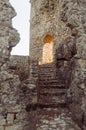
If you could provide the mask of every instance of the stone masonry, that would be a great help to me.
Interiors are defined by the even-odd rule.
[[[67,107],[71,113],[72,116],[71,116],[74,120],[79,126],[82,130],[86,130],[86,101],[86,97],[85,93],[86,85],[85,81],[86,79],[86,43],[86,14],[86,10],[85,5],[86,7],[86,1],[82,0],[35,0],[31,0],[31,26],[30,47],[30,58],[33,60],[38,60],[39,67],[39,71],[37,83],[38,105],[42,107],[49,107],[53,108],[58,107],[63,107],[63,109],[65,109],[64,107]],[[39,122],[38,125],[41,127],[37,129],[55,129],[49,127],[49,122],[48,123],[48,127],[47,124],[41,126]],[[45,122],[49,121],[50,120],[48,118]],[[42,113],[42,109],[41,112],[39,113]],[[70,129],[72,128],[67,128]]]
[[[9,68],[10,72],[14,72],[14,74],[19,75],[20,80],[23,81],[29,78],[29,67],[30,61],[29,56],[20,56],[14,55],[12,56],[11,56],[9,61],[8,64],[8,70]]]
[[[28,95],[27,97],[24,93],[24,85],[23,87],[20,85],[21,83],[18,75],[13,72],[9,70],[9,66],[8,65],[10,58],[10,53],[12,49],[19,41],[19,35],[16,30],[12,27],[12,18],[17,15],[15,11],[9,2],[9,0],[0,0],[0,130],[25,130],[28,125],[28,114],[26,110],[26,104],[28,100]],[[27,96],[28,94],[29,93],[27,90]],[[27,101],[24,100],[26,100],[27,98]],[[26,96],[26,99],[25,98]]]
[[[19,35],[16,30],[12,26],[12,18],[17,15],[15,11],[8,0],[0,0],[0,130],[86,130],[86,52],[86,5],[86,0],[30,0],[31,4],[31,14],[30,23],[31,27],[30,34],[30,57],[20,56],[9,56],[12,49],[19,41]]]

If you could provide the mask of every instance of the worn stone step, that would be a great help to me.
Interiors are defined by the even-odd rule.
[[[50,88],[58,89],[56,88],[62,89],[66,88],[66,86],[62,84],[63,85],[41,85],[38,87],[43,88],[51,89]]]
[[[56,67],[52,67],[50,66],[48,67],[40,67],[39,70],[52,70],[56,69]]]
[[[53,73],[56,73],[56,71],[52,71],[48,70],[47,71],[43,70],[44,71],[40,71],[39,74],[42,75],[46,75],[51,73],[49,72]]]
[[[39,68],[43,68],[52,67],[56,67],[56,65],[54,64],[42,64],[44,65],[40,65]]]
[[[54,96],[44,95],[40,95],[38,99],[38,103],[46,105],[56,104],[54,105],[58,104],[56,105],[65,104],[66,104],[66,96],[65,95],[59,96]]]
[[[52,67],[47,68],[43,67],[45,68],[39,68],[40,71],[46,70],[45,71],[51,70],[52,71],[57,70],[57,69],[53,67],[51,68]]]
[[[67,94],[65,93],[37,93],[44,96],[59,96],[60,95],[61,96]]]
[[[39,81],[42,82],[52,82],[50,81],[54,82],[63,83],[64,81],[60,79],[58,79],[55,77],[49,78],[51,77],[45,78],[47,77],[41,78],[39,76]]]
[[[42,82],[40,81],[44,82],[55,83],[63,83],[65,81],[60,78],[57,79],[56,77],[56,80],[54,76],[49,77],[51,76],[49,76],[47,77],[40,78],[39,76],[39,81]]]
[[[44,76],[46,75],[42,76],[40,76],[39,79],[41,81],[46,80],[44,81],[54,80],[52,79],[56,76],[52,75]]]
[[[63,77],[58,76],[58,77],[53,73],[54,74],[50,73],[52,74],[43,75],[39,75],[39,80],[41,81],[46,80],[44,81],[49,81],[52,82],[50,81],[57,82],[57,81],[64,82],[65,81]]]
[[[54,66],[48,66],[44,67],[45,66],[38,68],[40,69],[56,69],[56,67]]]
[[[56,70],[40,70],[39,73],[39,75],[47,75],[51,73],[54,74],[52,73],[56,74]]]
[[[51,76],[55,76],[55,73],[53,73],[49,72],[51,73],[48,73],[44,74],[46,73],[40,74],[39,73],[39,77],[45,77],[43,76],[47,77]]]
[[[39,76],[40,79],[44,78],[48,78],[54,76],[52,77],[56,77],[57,76],[53,73],[48,74],[50,73],[45,74],[47,75],[43,74],[39,75]]]
[[[40,82],[39,81],[39,85],[51,85],[49,86],[56,85],[64,85],[66,84],[56,81],[57,82],[52,81],[42,82],[44,81]]]
[[[51,88],[50,89],[44,88],[39,88],[39,89],[38,93],[41,94],[54,95],[59,95],[66,94],[67,89],[57,89],[59,88],[55,89]]]

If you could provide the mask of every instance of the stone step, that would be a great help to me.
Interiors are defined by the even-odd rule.
[[[39,70],[39,74],[46,74],[51,72],[54,73],[57,71],[55,70]]]
[[[44,96],[59,96],[66,95],[66,93],[40,93],[40,92],[37,94]]]
[[[56,75],[56,71],[51,71],[53,72],[49,71],[45,71],[47,72],[39,72],[39,76],[43,75],[44,76],[51,75],[52,74]]]
[[[48,78],[50,79],[39,79],[39,84],[46,84],[44,85],[51,84],[49,85],[58,84],[65,84],[64,80],[60,81],[62,80],[52,80],[52,78]]]
[[[53,70],[57,68],[53,66],[52,67],[50,66],[48,67],[40,67],[39,70],[46,70],[50,69]]]
[[[56,71],[48,71],[46,72],[42,71],[44,72],[39,72],[39,75],[46,75],[44,76],[52,74],[56,74]]]
[[[55,83],[60,84],[65,83],[65,80],[60,78],[56,79],[56,80],[52,78],[54,77],[49,77],[45,78],[47,77],[40,78],[39,76],[39,81],[38,79],[39,83],[43,82],[44,84],[44,82],[51,83]]]
[[[66,104],[66,96],[64,95],[58,96],[54,96],[44,95],[40,95],[38,98],[38,102],[39,104],[50,105],[55,105]]]
[[[48,78],[42,79],[41,80],[39,76],[39,82],[43,82],[44,80],[44,82],[55,83],[56,82],[57,83],[61,82],[59,83],[63,83],[63,80],[59,79],[55,79],[54,76],[51,80],[51,78],[46,79]]]
[[[58,93],[60,94],[56,93],[51,94],[53,93],[42,93],[40,94],[39,92],[40,96],[54,96],[58,97],[60,95],[61,96],[66,94],[62,94]]]
[[[40,68],[39,70],[43,72],[43,70],[46,71],[56,71],[58,69],[54,68]]]
[[[49,73],[45,74],[40,74],[39,77],[44,78],[42,77],[48,78],[46,77],[51,77],[51,76],[55,77],[57,75],[54,73]]]
[[[59,88],[55,89],[51,88],[50,89],[44,88],[39,88],[38,94],[40,95],[41,94],[45,95],[43,94],[48,95],[59,95],[66,94],[67,89],[57,89]]]
[[[42,64],[44,65],[40,65],[39,68],[43,68],[52,67],[56,67],[56,65],[54,64]]]
[[[61,85],[40,85],[39,88],[45,88],[49,89],[51,88],[58,89],[56,88],[63,89],[67,87],[63,84],[59,84]]]
[[[46,81],[53,80],[55,76],[53,75],[46,75],[48,76],[42,75],[44,76],[39,76],[39,80],[41,81],[46,80]]]
[[[47,69],[45,70],[50,69],[55,69],[57,68],[53,66],[50,66],[46,67],[41,67],[39,68],[40,70]]]
[[[63,82],[62,82],[55,80],[57,81],[51,80],[47,80],[49,81],[39,81],[39,84],[42,85],[61,85],[65,83]]]

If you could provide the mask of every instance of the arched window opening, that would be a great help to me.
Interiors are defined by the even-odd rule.
[[[53,62],[53,46],[54,40],[52,36],[50,35],[46,35],[43,41],[44,43],[43,50],[43,54],[42,63],[48,63]]]

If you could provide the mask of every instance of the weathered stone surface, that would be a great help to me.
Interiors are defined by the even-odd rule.
[[[8,65],[10,58],[10,53],[12,49],[19,41],[19,35],[16,30],[12,27],[12,18],[16,15],[15,11],[11,5],[9,1],[10,0],[0,0],[0,130],[24,130],[24,127],[27,123],[27,116],[23,116],[23,113],[27,113],[25,109],[26,107],[25,103],[23,102],[22,97],[25,98],[25,96],[21,90],[20,87],[20,80],[18,75],[14,73],[9,71],[8,66]],[[21,112],[22,114],[22,120],[18,120],[18,123],[14,122],[20,117],[18,117],[15,115]],[[24,122],[24,123],[21,122],[25,121]],[[28,60],[27,63],[28,65]]]
[[[33,60],[38,59],[38,61],[41,65],[45,55],[44,57],[45,52],[43,51],[47,51],[46,56],[48,56],[48,50],[44,48],[45,46],[44,40],[47,35],[51,35],[52,36],[54,40],[53,47],[53,52],[51,52],[53,56],[53,61],[54,63],[56,58],[57,59],[56,63],[57,69],[56,74],[59,78],[59,80],[64,80],[65,86],[68,88],[67,93],[67,102],[69,107],[72,112],[73,117],[78,124],[80,125],[81,129],[85,128],[84,122],[85,118],[86,105],[85,100],[86,102],[86,82],[85,84],[86,76],[86,40],[86,23],[85,25],[86,17],[86,10],[85,5],[86,7],[86,2],[83,0],[63,0],[57,1],[59,0],[53,1],[51,3],[51,0],[46,1],[44,0],[40,2],[38,0],[36,1],[31,1],[32,6],[31,25],[31,38],[30,55]],[[50,69],[49,71],[45,66],[45,69],[44,67],[41,75],[41,69],[39,72],[40,86],[38,83],[39,92],[41,89],[43,84],[45,88],[48,86],[49,79],[51,74],[55,78],[57,77],[50,73],[55,73]],[[42,98],[42,102],[43,100],[45,98]],[[45,99],[43,103],[45,104]],[[34,33],[37,32],[36,34]],[[57,53],[56,51],[57,48]],[[40,93],[39,96],[40,98]]]
[[[0,130],[35,130],[37,127],[37,130],[57,130],[55,129],[62,130],[77,130],[81,129],[86,130],[86,21],[86,2],[83,0],[39,0],[31,0],[31,20],[30,57],[30,67],[29,65],[29,61],[28,57],[24,57],[14,56],[10,57],[10,53],[13,47],[18,43],[19,39],[19,35],[16,30],[12,26],[12,19],[16,14],[12,6],[10,5],[9,0],[0,1]],[[66,107],[70,108],[66,111]],[[48,106],[50,108],[44,108]],[[61,108],[59,111],[59,107]],[[72,117],[74,120],[73,122]],[[78,128],[77,123],[79,126]]]
[[[12,56],[11,55],[10,60],[8,63],[8,67],[12,74],[13,73],[19,75],[20,80],[22,81],[23,80],[27,80],[25,79],[29,78],[29,67],[30,61],[29,56],[18,56],[14,55],[16,56]]]
[[[73,60],[72,64],[70,82],[68,96],[69,96],[68,99],[70,100],[70,104],[69,104],[71,112],[72,110],[73,120],[74,118],[77,123],[78,121],[78,123],[82,129],[86,128],[82,126],[84,126],[85,113],[86,109],[86,102],[85,104],[86,97],[85,93],[86,85],[85,81],[86,79],[86,46],[86,28],[84,20],[85,22],[86,20],[86,16],[85,12],[86,10],[85,5],[86,7],[86,2],[82,0],[76,1],[70,0],[72,1],[64,0],[62,1],[60,1],[62,9],[60,17],[61,17],[61,19],[65,24],[65,25],[71,29],[71,35],[76,38],[76,52],[77,54],[73,57],[72,62]]]
[[[78,125],[74,123],[71,118],[71,114],[66,110],[64,109],[63,111],[60,107],[60,109],[55,108],[57,109],[48,108],[44,108],[46,109],[38,109],[39,116],[37,117],[39,117],[37,121],[37,130],[49,130],[47,129],[52,130],[58,130],[56,129],[61,130],[82,130],[77,126]]]
[[[5,120],[4,116],[0,115],[0,126],[6,125],[6,118]]]
[[[7,123],[13,125],[14,121],[14,114],[10,113],[8,113],[7,116]]]

